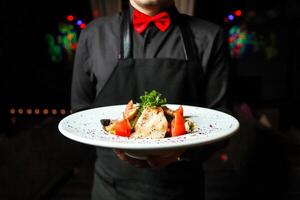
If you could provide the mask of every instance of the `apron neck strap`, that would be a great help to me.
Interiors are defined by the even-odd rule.
[[[120,50],[119,59],[124,59],[131,58],[133,57],[132,44],[132,38],[131,34],[132,32],[131,23],[131,19],[129,10],[122,12],[122,16],[121,29],[120,41],[121,39],[120,46]]]
[[[122,17],[121,27],[121,31],[120,40],[121,38],[120,46],[120,50],[119,59],[124,59],[133,58],[133,52],[132,35],[132,31],[131,18],[129,10],[123,12]],[[183,43],[183,48],[186,60],[198,60],[197,51],[196,46],[194,41],[194,37],[191,30],[189,25],[183,20],[183,19],[188,16],[181,15],[179,21],[180,35],[182,39]]]
[[[181,15],[180,17],[180,21],[179,26],[180,30],[181,38],[183,42],[184,52],[186,60],[191,60],[195,61],[198,60],[197,51],[196,45],[194,40],[194,36],[190,27],[188,23],[184,19],[188,17],[184,15]]]

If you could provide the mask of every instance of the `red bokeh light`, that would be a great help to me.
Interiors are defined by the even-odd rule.
[[[81,29],[83,29],[87,26],[86,25],[85,23],[81,23],[80,26]]]
[[[69,15],[65,18],[69,21],[73,21],[74,20],[74,16],[73,15]]]
[[[240,10],[235,10],[234,13],[234,15],[240,17],[242,15],[242,11]]]
[[[220,160],[226,162],[228,159],[228,155],[224,153],[223,152],[220,156]]]
[[[241,43],[237,43],[237,48],[242,48],[243,44]]]
[[[231,43],[235,41],[235,38],[231,36],[231,37],[228,38],[228,42]]]

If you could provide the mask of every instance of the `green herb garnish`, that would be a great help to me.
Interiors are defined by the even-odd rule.
[[[167,99],[162,97],[162,94],[159,93],[155,90],[153,90],[150,92],[145,91],[144,95],[139,97],[140,101],[139,105],[140,105],[138,113],[136,118],[131,123],[132,127],[134,127],[138,119],[145,108],[154,107],[159,107],[164,105],[167,104]]]
[[[159,93],[155,90],[153,90],[149,93],[146,91],[144,95],[145,96],[140,96],[140,101],[141,99],[140,105],[142,109],[142,110],[149,107],[158,107],[163,105],[167,103],[167,99],[162,97],[162,94]]]

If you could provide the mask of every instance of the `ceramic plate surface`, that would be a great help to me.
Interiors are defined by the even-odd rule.
[[[215,142],[229,137],[237,131],[239,127],[239,122],[234,117],[219,111],[198,107],[183,105],[184,112],[184,116],[196,123],[197,128],[195,132],[176,137],[172,137],[160,139],[132,139],[118,136],[107,133],[103,128],[100,122],[101,119],[118,119],[127,105],[115,105],[117,106],[100,107],[79,112],[69,115],[61,120],[58,127],[60,132],[65,136],[73,140],[86,144],[102,147],[132,150],[163,150],[198,146]],[[179,105],[169,104],[167,106],[172,109],[177,109]]]

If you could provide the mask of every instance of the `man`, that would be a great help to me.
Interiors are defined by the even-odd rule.
[[[169,103],[196,105],[220,109],[226,108],[226,100],[228,77],[228,68],[222,31],[219,27],[209,22],[180,14],[175,8],[173,0],[130,0],[131,8],[119,15],[104,17],[94,20],[81,33],[74,66],[72,86],[72,110],[77,111],[93,107],[127,103],[129,99],[137,100],[139,95],[143,95],[144,91],[157,90],[167,98]],[[198,199],[204,199],[204,178],[201,164],[207,155],[203,149],[179,152],[163,157],[152,157],[145,161],[137,160],[129,157],[119,150],[114,151],[109,149],[97,148],[97,157],[95,168],[94,185],[91,199],[167,199],[193,199],[196,194]]]

